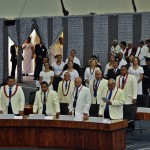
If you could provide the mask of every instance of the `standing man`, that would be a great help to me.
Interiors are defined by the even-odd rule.
[[[60,110],[59,100],[58,95],[55,91],[51,90],[49,90],[49,86],[47,82],[43,81],[41,84],[41,90],[37,91],[36,94],[34,103],[33,108],[33,113],[34,113],[49,115],[53,116],[56,115],[56,118],[59,118]]]
[[[113,54],[114,56],[118,56],[117,55],[121,50],[120,45],[119,47],[118,42],[115,38],[112,43],[111,51],[110,54]]]
[[[72,94],[72,98],[69,104],[69,115],[80,116],[84,116],[82,117],[86,120],[88,119],[89,111],[91,104],[91,100],[90,89],[82,85],[82,79],[79,77],[78,76],[75,80],[75,85],[74,90]]]
[[[128,67],[127,65],[123,65],[121,68],[121,75],[118,76],[116,80],[116,85],[119,89],[120,87],[124,92],[125,100],[125,104],[134,104],[136,103],[137,95],[137,81],[134,75],[129,74],[128,71]]]
[[[127,63],[123,58],[123,53],[121,52],[119,52],[117,57],[119,64],[118,68],[120,69],[122,65],[126,65]]]
[[[107,99],[105,103],[102,99],[101,101],[99,109],[99,117],[101,117],[113,119],[123,119],[123,110],[124,100],[125,102],[124,94],[123,90],[120,89],[114,86],[116,86],[116,83],[114,79],[109,79],[108,82],[108,86],[105,90],[103,94],[103,97],[106,97]]]
[[[35,53],[36,57],[35,60],[36,64],[34,74],[34,80],[38,80],[39,79],[39,75],[42,70],[43,60],[44,57],[46,57],[47,51],[47,50],[41,40],[40,39],[40,44],[36,44],[35,47]]]
[[[0,112],[4,114],[10,114],[19,115],[23,115],[24,113],[25,99],[23,91],[21,87],[17,85],[15,85],[15,81],[14,77],[10,76],[7,79],[7,85],[1,87],[0,92]]]

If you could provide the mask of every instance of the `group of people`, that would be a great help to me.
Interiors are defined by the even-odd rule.
[[[49,58],[44,55],[41,59],[41,64],[37,72],[36,80],[38,80],[40,84],[39,91],[36,92],[35,100],[33,107],[33,113],[43,114],[48,115],[55,115],[58,117],[60,113],[60,103],[67,103],[69,112],[68,115],[79,115],[86,119],[88,118],[91,104],[99,104],[99,110],[97,116],[106,118],[115,119],[123,119],[123,105],[132,105],[136,103],[137,95],[139,94],[143,94],[143,87],[142,80],[146,83],[144,87],[144,94],[150,94],[150,41],[148,38],[146,41],[139,41],[139,47],[135,48],[130,40],[127,45],[125,41],[121,41],[119,46],[117,40],[113,40],[111,50],[109,56],[109,61],[106,65],[103,72],[102,67],[98,61],[96,56],[91,56],[86,69],[85,70],[83,79],[79,77],[80,65],[80,60],[76,56],[76,51],[72,49],[69,55],[65,62],[62,61],[62,55],[60,52],[55,56],[55,60],[50,64]],[[8,85],[1,88],[0,99],[1,107],[2,113],[7,113],[9,109],[9,103],[13,97],[19,91],[17,90],[22,88],[14,88],[14,85],[9,85],[9,80],[13,80],[14,84],[14,77],[8,77]],[[16,90],[12,95],[8,96],[9,90],[11,86]],[[19,103],[17,107],[18,111],[12,113],[16,114],[19,113],[20,107]],[[3,95],[7,101],[3,102]],[[12,102],[12,111],[14,106]]]

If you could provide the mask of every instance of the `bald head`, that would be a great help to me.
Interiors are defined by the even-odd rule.
[[[64,77],[65,82],[66,81],[70,80],[71,77],[69,72],[65,72]]]
[[[102,78],[102,74],[101,70],[96,70],[95,73],[95,77],[97,80],[101,80]]]
[[[75,85],[76,87],[80,87],[82,83],[82,78],[78,77],[76,78],[75,79]]]
[[[109,90],[113,90],[115,88],[116,82],[114,79],[110,78],[108,81],[108,88]]]

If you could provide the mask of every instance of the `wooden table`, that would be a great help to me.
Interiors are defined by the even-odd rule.
[[[136,119],[139,120],[150,120],[150,108],[138,107],[137,110],[136,115]]]
[[[14,119],[9,120],[5,119],[6,120],[0,120],[0,147],[17,147],[17,148],[21,147],[34,148],[32,147],[41,148],[39,147],[48,148],[66,148],[64,149],[70,148],[75,149],[110,150],[121,150],[125,149],[126,145],[125,140],[126,133],[125,129],[129,123],[125,120],[120,120],[112,121],[112,123],[111,124],[107,123],[102,123],[84,122],[80,121],[48,120],[32,120],[28,119],[16,120],[12,120]]]

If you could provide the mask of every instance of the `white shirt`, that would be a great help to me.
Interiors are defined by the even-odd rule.
[[[55,64],[57,63],[55,61],[54,63],[53,61],[52,66],[54,70],[55,75],[59,75],[63,70],[65,63],[63,62],[62,61],[60,65]]]
[[[73,63],[75,63],[79,65],[80,67],[80,60],[76,57],[74,57]],[[67,65],[68,61],[68,57],[65,62]]]
[[[121,49],[121,51],[123,55],[123,59],[126,61],[125,55],[126,51],[126,48],[125,50]],[[130,53],[131,53],[131,52],[130,51]]]
[[[54,72],[52,71],[47,72],[43,71],[40,72],[40,77],[42,77],[42,81],[46,81],[49,85],[50,80],[51,82],[51,77],[55,76],[54,75]]]
[[[118,69],[119,68],[120,69],[122,65],[126,65],[127,63],[123,58],[119,63]]]
[[[109,65],[111,63],[109,63],[105,66],[104,75],[105,77],[108,73],[108,69],[112,69],[114,67]]]
[[[116,47],[112,46],[111,49],[111,53],[115,55],[115,57],[117,53],[118,54],[121,50],[120,46],[118,44]]]
[[[79,76],[78,72],[74,69],[72,72],[69,72],[71,77],[71,80],[74,81],[76,77],[80,77]],[[61,77],[64,78],[64,74],[69,71],[65,70],[62,75]]]

